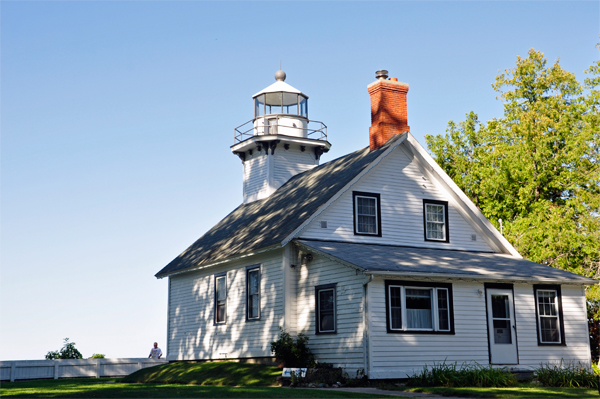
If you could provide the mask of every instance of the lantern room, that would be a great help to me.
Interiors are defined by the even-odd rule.
[[[286,75],[284,71],[278,70],[275,75],[276,82],[253,96],[254,102],[254,123],[255,133],[260,135],[265,134],[269,135],[278,134],[300,137],[307,137],[308,133],[308,96],[285,82]]]

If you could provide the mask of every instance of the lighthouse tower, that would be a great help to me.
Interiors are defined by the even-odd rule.
[[[234,140],[230,150],[241,158],[243,165],[243,202],[248,203],[268,197],[292,177],[318,165],[320,157],[323,153],[329,151],[331,145],[327,140],[327,127],[321,122],[308,120],[308,96],[285,82],[286,73],[280,70],[275,73],[276,82],[254,95],[254,118],[235,129]]]

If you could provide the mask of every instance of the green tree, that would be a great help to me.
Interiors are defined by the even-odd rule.
[[[69,338],[65,338],[63,346],[59,351],[50,351],[46,354],[45,358],[50,360],[57,359],[82,359],[83,357],[81,353],[75,347],[75,342],[69,342]]]
[[[600,61],[594,63],[585,73],[589,76],[580,84],[574,74],[563,69],[558,60],[549,67],[543,53],[531,49],[526,58],[517,57],[516,66],[498,75],[492,86],[504,104],[504,115],[482,124],[474,112],[467,113],[465,121],[459,123],[449,122],[446,136],[426,136],[428,148],[438,163],[481,210],[488,219],[498,227],[502,219],[504,236],[527,259],[594,278],[600,278]],[[600,291],[597,285],[587,290],[588,301],[599,301]]]

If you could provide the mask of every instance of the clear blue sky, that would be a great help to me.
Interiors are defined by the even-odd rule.
[[[157,280],[153,275],[240,203],[242,198],[242,164],[228,149],[233,143],[233,128],[253,118],[252,95],[272,83],[281,60],[288,77],[286,82],[310,95],[309,117],[327,123],[332,150],[321,158],[325,162],[367,145],[370,109],[367,87],[378,69],[389,69],[390,75],[409,84],[408,119],[412,134],[423,144],[425,134],[444,134],[448,120],[460,121],[472,109],[485,121],[502,115],[502,107],[490,85],[499,71],[510,67],[532,47],[544,52],[550,63],[560,57],[562,66],[583,80],[585,70],[600,54],[595,48],[600,32],[600,2],[241,2],[1,2],[1,207],[0,359],[38,359],[61,346],[64,336],[76,342],[85,357],[101,352],[110,357],[146,357],[154,340],[165,350],[167,311],[167,280]]]

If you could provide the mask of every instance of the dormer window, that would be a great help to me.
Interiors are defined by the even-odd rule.
[[[430,200],[423,200],[424,229],[425,235],[425,241],[432,241],[449,242],[448,219],[448,202],[444,201]]]
[[[362,235],[381,236],[381,222],[380,199],[380,195],[375,193],[353,192],[354,220],[354,235]]]

